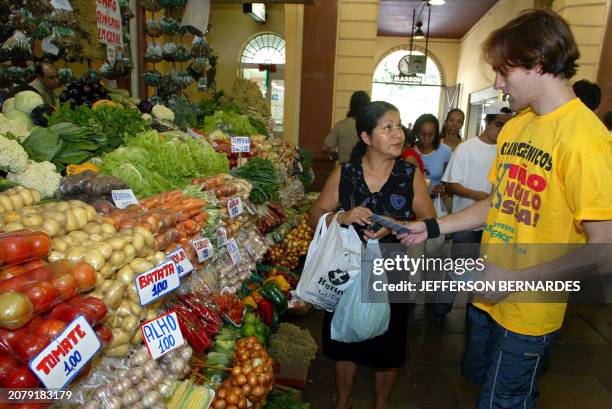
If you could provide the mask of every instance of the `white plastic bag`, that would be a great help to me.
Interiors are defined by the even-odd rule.
[[[345,291],[338,304],[334,313],[331,324],[331,340],[348,343],[368,340],[385,333],[388,329],[390,314],[390,307],[388,302],[367,303],[362,301],[362,280],[369,286],[372,275],[373,259],[382,257],[378,241],[370,241],[368,243],[361,270]]]
[[[321,216],[308,251],[302,275],[296,289],[297,296],[303,300],[319,308],[325,309],[330,312],[334,310],[341,296],[360,270],[361,264],[361,249],[362,245],[358,235],[352,226],[343,229],[336,220],[337,213],[328,228],[325,221],[328,214]]]

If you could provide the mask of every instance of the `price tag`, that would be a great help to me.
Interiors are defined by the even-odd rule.
[[[248,212],[252,215],[256,215],[257,213],[257,208],[253,202],[249,200],[249,201],[246,202],[246,208]]]
[[[177,268],[178,272],[180,278],[192,272],[194,267],[191,262],[187,256],[183,247],[179,246],[177,249],[170,253],[168,255],[167,259],[171,259],[175,264]]]
[[[230,218],[235,218],[241,215],[244,211],[242,201],[240,197],[236,196],[229,199],[227,205]]]
[[[157,266],[135,277],[135,282],[138,295],[140,300],[140,304],[144,306],[171,292],[180,286],[180,280],[177,268],[173,260],[167,260]]]
[[[256,255],[251,245],[247,242],[244,245],[245,249],[251,258],[256,258]]]
[[[51,36],[46,36],[42,41],[42,47],[43,51],[49,54],[58,56],[60,49],[52,43],[53,37]]]
[[[201,263],[213,256],[213,246],[208,238],[202,238],[191,241],[191,243],[198,256],[199,263]]]
[[[218,247],[222,247],[227,245],[228,242],[226,229],[222,227],[219,227],[216,232],[217,237],[217,241]]]
[[[61,389],[70,382],[96,353],[101,347],[101,343],[93,329],[83,315],[79,315],[45,348],[28,364],[30,368],[42,382],[47,389]]]
[[[69,11],[73,11],[73,9],[69,1],[70,0],[51,0],[51,4],[55,10],[60,9],[61,9]]]
[[[231,152],[234,153],[248,153],[250,150],[250,138],[248,137],[231,137]]]
[[[113,45],[108,44],[106,48],[107,48],[107,60],[110,66],[114,67],[117,57],[117,51],[115,46]]]
[[[158,359],[169,352],[182,346],[185,342],[182,333],[178,324],[178,319],[175,311],[171,311],[161,316],[146,322],[141,325],[141,329],[144,341],[150,355],[154,359]]]
[[[242,256],[241,255],[235,239],[234,240],[233,238],[229,240],[227,245],[227,249],[232,260],[234,264],[238,264],[242,260]]]
[[[115,204],[118,209],[123,209],[127,207],[132,204],[138,204],[138,201],[131,189],[125,189],[121,190],[112,190],[111,193],[112,198]]]

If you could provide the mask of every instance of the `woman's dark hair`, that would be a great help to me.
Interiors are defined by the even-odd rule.
[[[392,111],[399,112],[399,110],[392,104],[382,101],[373,101],[364,106],[358,113],[356,119],[356,129],[359,141],[352,150],[350,161],[363,157],[367,151],[368,146],[361,137],[361,133],[364,132],[371,136],[373,129],[377,126],[380,119],[388,112]]]
[[[443,123],[442,129],[440,132],[441,138],[439,139],[443,139],[445,138],[446,130],[446,123],[452,113],[456,113],[456,112],[460,113],[463,117],[464,122],[465,120],[465,114],[461,109],[457,108],[452,108],[454,109],[449,110]],[[461,141],[462,137],[461,134],[461,129],[460,129],[457,136]]]
[[[433,147],[435,151],[439,148],[441,141],[440,129],[438,120],[435,115],[429,114],[423,114],[417,118],[414,125],[412,129],[412,138],[415,142],[419,140],[419,136],[420,130],[423,124],[428,123],[434,124],[435,130],[435,136],[433,142]]]
[[[364,91],[355,91],[351,96],[349,112],[348,110],[347,114],[347,118],[350,117],[356,118],[360,110],[368,104],[371,100],[369,95]]]
[[[407,127],[403,125],[402,124],[402,128],[405,136],[404,147],[404,148],[408,147],[412,148],[415,144],[415,142],[413,134],[410,128]]]

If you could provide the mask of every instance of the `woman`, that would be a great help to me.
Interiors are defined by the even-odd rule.
[[[324,150],[333,155],[337,155],[338,163],[344,163],[349,161],[352,150],[359,140],[358,136],[355,129],[355,119],[358,113],[364,106],[370,102],[370,98],[366,91],[355,91],[352,95],[350,101],[350,107],[345,119],[338,122],[331,131],[324,141],[325,146]]]
[[[424,174],[430,181],[429,191],[432,197],[444,193],[444,189],[441,181],[445,168],[451,157],[452,153],[450,149],[447,145],[441,143],[441,137],[439,131],[439,123],[436,117],[431,114],[422,114],[416,121],[413,129],[413,133],[412,137],[417,140],[416,149],[420,155],[424,165]]]
[[[453,151],[462,142],[462,138],[460,132],[463,125],[465,119],[465,115],[462,110],[455,108],[449,111],[446,118],[444,122],[443,128],[441,132],[441,141],[447,145]]]
[[[389,235],[388,229],[382,228],[375,232],[368,230],[369,216],[374,213],[401,221],[411,220],[414,212],[418,220],[435,215],[423,176],[414,165],[404,162],[400,157],[404,140],[399,113],[396,107],[385,102],[376,101],[370,103],[360,111],[356,119],[356,127],[360,140],[352,152],[351,161],[335,168],[326,183],[309,216],[309,225],[315,228],[319,219],[324,213],[341,211],[337,216],[338,222],[344,225],[353,225],[364,242],[368,239],[378,240],[382,243],[397,243],[395,236]],[[384,409],[396,375],[397,369],[405,364],[406,335],[408,310],[406,304],[391,304],[391,313],[388,331],[382,335],[363,342],[353,343],[343,343],[331,340],[330,329],[333,314],[326,313],[323,328],[323,352],[336,361],[336,383],[338,398],[333,409],[346,409],[351,407],[351,394],[353,381],[358,364],[376,368],[374,409]],[[328,225],[336,213],[332,213],[327,218]]]

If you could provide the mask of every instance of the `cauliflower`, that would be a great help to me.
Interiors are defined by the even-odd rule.
[[[15,98],[13,97],[12,97],[8,99],[2,104],[2,113],[5,114],[15,110],[15,105],[14,107],[15,102]]]
[[[151,115],[147,113],[143,113],[141,117],[147,124],[151,123],[152,119],[153,119]]]
[[[16,137],[21,141],[30,134],[30,130],[27,124],[21,121],[11,120],[0,114],[0,135],[5,135],[8,133],[10,133]]]
[[[4,169],[14,173],[20,173],[24,171],[28,165],[28,156],[24,149],[17,141],[8,139],[0,135],[0,169]]]
[[[27,168],[22,173],[8,173],[6,178],[10,181],[25,187],[35,189],[39,191],[43,198],[52,197],[59,187],[59,184],[62,177],[55,169],[55,165],[49,162],[39,162],[29,161]]]
[[[15,109],[22,112],[26,113],[29,115],[33,109],[40,105],[44,104],[42,97],[37,93],[33,91],[26,90],[20,92],[15,95]]]
[[[151,112],[152,116],[161,121],[164,121],[173,122],[175,118],[174,115],[173,111],[165,106],[160,104],[158,104],[153,107]]]

